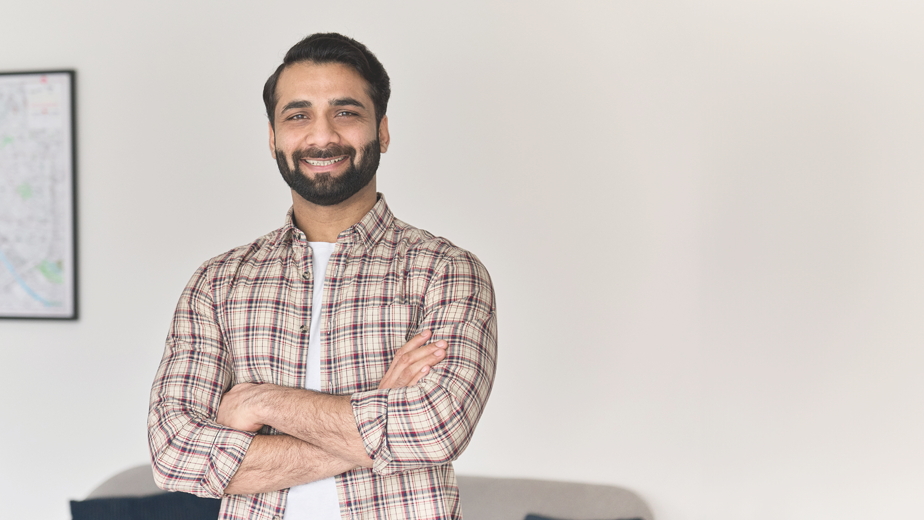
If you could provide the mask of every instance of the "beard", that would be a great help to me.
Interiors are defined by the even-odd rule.
[[[360,162],[356,163],[356,148],[346,145],[332,145],[325,149],[313,148],[294,151],[290,158],[294,168],[289,167],[290,162],[283,151],[276,149],[277,164],[282,176],[291,189],[311,203],[322,206],[330,206],[338,204],[348,199],[367,185],[375,175],[378,167],[381,153],[379,139],[377,138],[363,146]],[[321,160],[346,155],[349,163],[345,171],[335,177],[329,172],[319,173],[312,178],[301,173],[299,166],[303,159]]]

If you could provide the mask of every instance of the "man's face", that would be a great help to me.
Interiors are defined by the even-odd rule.
[[[323,206],[335,205],[345,201],[369,184],[374,177],[378,166],[380,153],[386,151],[389,141],[386,116],[377,129],[372,99],[366,91],[367,82],[349,66],[334,63],[318,64],[308,62],[290,65],[280,74],[276,89],[275,128],[270,124],[270,149],[286,182],[300,196],[309,202]]]

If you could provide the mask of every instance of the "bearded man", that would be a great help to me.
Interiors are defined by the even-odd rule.
[[[378,59],[362,44],[340,34],[313,34],[292,47],[264,87],[270,151],[292,193],[293,203],[282,228],[207,261],[197,270],[180,297],[151,394],[148,429],[155,479],[162,488],[222,499],[221,519],[462,518],[452,463],[467,446],[490,394],[496,367],[496,321],[494,293],[488,273],[475,256],[443,239],[395,219],[375,185],[380,155],[389,147],[387,104],[390,93],[389,78]]]

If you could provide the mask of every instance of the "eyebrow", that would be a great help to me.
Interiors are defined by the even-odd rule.
[[[329,100],[329,105],[338,107],[343,106],[355,106],[366,110],[366,106],[354,98],[346,97],[344,98],[337,98]]]
[[[293,109],[309,108],[313,105],[310,101],[304,100],[298,100],[287,103],[282,109],[282,112]]]
[[[342,98],[335,98],[328,101],[328,105],[336,107],[349,106],[355,106],[366,110],[366,106],[354,98],[348,97]],[[294,109],[310,108],[313,106],[311,102],[306,100],[296,100],[288,103],[280,110],[283,112]]]

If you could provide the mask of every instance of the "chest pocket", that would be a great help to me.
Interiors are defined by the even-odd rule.
[[[377,387],[394,357],[395,352],[405,344],[408,338],[416,334],[418,326],[417,306],[405,304],[392,304],[384,306],[368,306],[357,309],[351,317],[337,323],[332,359],[334,363],[332,375],[337,392],[341,394],[372,390]]]

